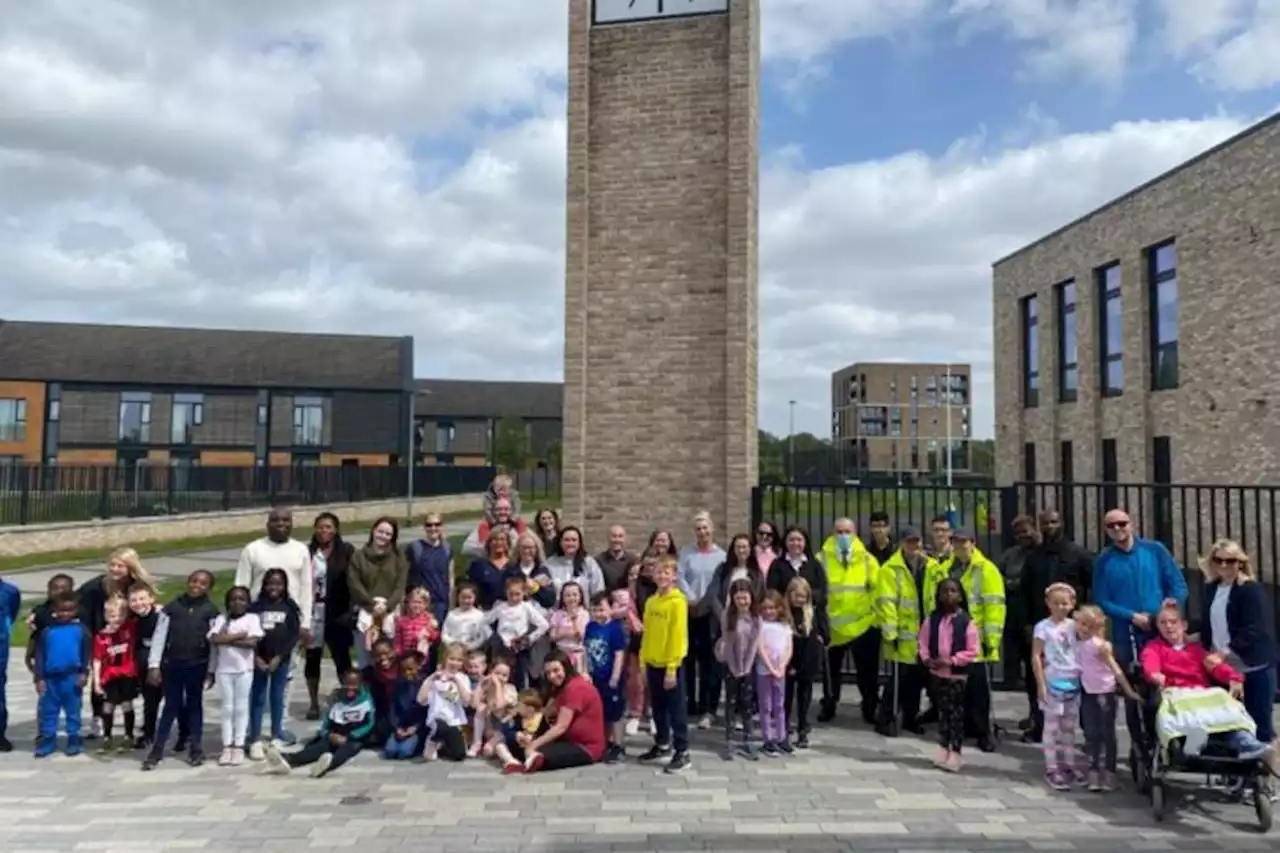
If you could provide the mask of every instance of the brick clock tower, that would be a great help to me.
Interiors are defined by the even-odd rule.
[[[565,522],[582,525],[591,549],[604,548],[606,526],[617,521],[628,527],[634,547],[654,528],[672,529],[680,542],[689,541],[693,514],[704,509],[713,513],[721,539],[749,528],[751,490],[757,479],[758,231],[759,0],[570,0],[563,486]]]

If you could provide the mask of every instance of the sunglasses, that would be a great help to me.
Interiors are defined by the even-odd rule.
[[[1130,522],[1128,521],[1116,521],[1114,522],[1109,522],[1105,524],[1106,529],[1111,530],[1119,530],[1127,528]]]
[[[759,536],[772,537],[772,531],[763,529],[757,531],[757,535]]]
[[[425,528],[438,528],[442,526],[442,523],[438,522],[425,522],[424,525]]]
[[[1239,565],[1241,561],[1235,557],[1223,557],[1215,555],[1210,559],[1213,564],[1226,567]]]

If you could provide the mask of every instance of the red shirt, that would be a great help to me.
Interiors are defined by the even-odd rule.
[[[593,762],[599,762],[603,757],[607,748],[603,707],[599,694],[588,677],[580,675],[569,680],[555,698],[557,708],[574,711],[573,719],[563,737],[564,741],[575,745],[587,752]]]
[[[477,527],[477,538],[480,543],[486,543],[490,534],[491,526],[488,520],[482,520]],[[527,523],[521,519],[513,519],[509,522],[514,529],[517,535],[523,535],[527,530]]]
[[[120,625],[115,632],[101,631],[94,637],[93,660],[101,666],[100,683],[104,686],[118,679],[127,678],[134,678],[138,677],[135,655],[135,641],[136,623],[131,619]]]
[[[399,615],[396,620],[396,628],[394,642],[397,655],[418,649],[421,634],[425,632],[428,644],[434,645],[439,640],[439,630],[435,619],[429,612],[416,617],[407,614]]]
[[[1243,681],[1243,676],[1224,661],[1210,672],[1205,669],[1204,662],[1208,652],[1198,643],[1186,643],[1181,649],[1177,649],[1162,638],[1157,638],[1146,645],[1141,652],[1141,664],[1144,676],[1149,680],[1155,673],[1162,673],[1166,679],[1165,687],[1174,688],[1206,688],[1214,686],[1213,682],[1220,684]]]

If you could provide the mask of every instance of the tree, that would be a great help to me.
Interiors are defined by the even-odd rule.
[[[511,473],[528,469],[531,455],[529,438],[524,420],[516,416],[507,416],[498,422],[494,430],[491,446],[491,456],[493,464],[503,471]]]
[[[544,453],[546,465],[550,470],[559,473],[562,469],[562,461],[563,449],[561,441],[552,441],[546,447]]]

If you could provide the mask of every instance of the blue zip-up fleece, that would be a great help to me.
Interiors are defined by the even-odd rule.
[[[66,623],[53,623],[42,632],[37,648],[35,663],[36,677],[46,680],[72,674],[87,674],[90,668],[92,652],[92,637],[86,627],[79,620]]]
[[[7,688],[7,670],[9,659],[9,647],[14,623],[20,618],[21,596],[19,589],[13,584],[0,580],[0,738],[4,737],[7,728],[8,718],[6,694]]]
[[[1127,662],[1131,657],[1132,618],[1137,613],[1146,613],[1155,619],[1165,599],[1173,599],[1185,610],[1188,593],[1185,577],[1167,549],[1159,542],[1140,538],[1136,540],[1128,553],[1113,546],[1105,548],[1095,561],[1093,581],[1094,600],[1111,622],[1111,633],[1117,658]]]

